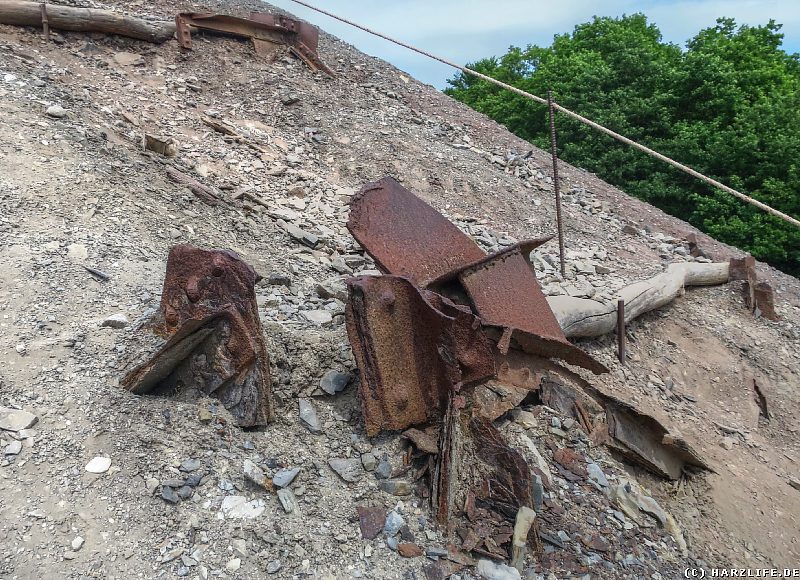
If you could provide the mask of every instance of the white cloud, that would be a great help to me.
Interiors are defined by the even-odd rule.
[[[784,25],[785,45],[790,52],[800,52],[800,1],[788,0],[608,0],[601,2],[586,0],[448,0],[397,0],[393,2],[376,2],[372,0],[316,0],[317,5],[333,13],[463,65],[487,56],[504,54],[509,45],[550,44],[554,35],[571,31],[575,25],[589,20],[594,16],[613,16],[642,12],[658,25],[667,41],[682,44],[703,28],[714,25],[718,16],[734,17],[739,24],[764,25],[771,17]],[[271,0],[273,4],[313,23],[365,52],[385,59],[423,81],[443,88],[445,78],[452,76],[452,69],[286,0]]]

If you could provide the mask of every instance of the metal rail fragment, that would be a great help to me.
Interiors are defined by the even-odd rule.
[[[470,238],[434,208],[406,189],[392,178],[386,177],[377,182],[368,184],[353,197],[347,228],[373,258],[382,271],[407,278],[421,288],[438,288],[456,279],[466,291],[477,315],[484,325],[501,327],[507,331],[499,346],[505,352],[512,336],[516,345],[533,354],[561,359],[588,369],[597,374],[608,372],[605,367],[569,342],[560,327],[525,256],[551,237],[523,241],[489,256]]]
[[[141,343],[156,343],[156,350],[143,353],[146,359],[134,361],[120,383],[123,388],[138,394],[159,390],[164,392],[191,391],[217,397],[243,427],[262,425],[272,419],[271,388],[268,356],[260,323],[254,288],[258,277],[253,268],[239,258],[234,252],[226,250],[205,250],[186,245],[177,245],[169,253],[160,310],[142,327]]]
[[[267,13],[251,12],[248,19],[229,15],[212,13],[184,12],[176,15],[177,37],[182,48],[192,50],[191,27],[252,39],[258,48],[260,43],[265,42],[285,45],[312,70],[321,70],[331,77],[335,76],[332,70],[323,63],[318,54],[319,33],[316,27],[289,17]]]
[[[436,308],[436,303],[429,300],[430,293],[418,290],[408,279],[392,276],[371,277],[365,276],[347,280],[349,298],[346,311],[347,332],[357,361],[360,377],[360,395],[367,433],[370,437],[384,430],[398,430],[422,423],[435,423],[443,416],[450,393],[460,388],[465,379],[474,381],[494,374],[494,362],[487,341],[472,315],[449,306],[443,307],[458,310],[450,317]]]

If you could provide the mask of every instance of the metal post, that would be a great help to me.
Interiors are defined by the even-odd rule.
[[[560,186],[558,177],[556,132],[555,125],[555,110],[551,91],[548,90],[547,96],[549,112],[549,116],[551,143],[551,149],[553,169],[553,179],[556,202],[556,216],[559,246],[560,268],[560,272],[563,279],[565,276],[565,253],[561,205]]]
[[[41,2],[41,12],[43,32],[46,40],[48,43],[50,40],[50,36],[49,21],[47,13],[47,6],[46,2]]]
[[[620,299],[617,304],[617,331],[618,353],[618,357],[622,365],[626,365],[626,346],[625,323],[625,307],[624,300]]]

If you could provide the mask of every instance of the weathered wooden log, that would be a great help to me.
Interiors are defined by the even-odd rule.
[[[107,10],[81,8],[52,4],[46,4],[46,12],[49,28],[79,32],[99,32],[119,35],[155,43],[161,43],[173,38],[176,25],[172,22],[153,22]],[[9,0],[0,0],[0,24],[42,27],[43,17],[40,2]]]
[[[729,263],[688,263],[670,264],[665,272],[654,277],[622,288],[617,297],[625,301],[625,322],[627,323],[641,315],[669,303],[682,293],[686,286],[716,285],[726,283],[729,277]],[[612,304],[605,304],[594,300],[563,296],[550,296],[547,300],[566,336],[571,337],[585,337],[600,336],[614,331],[616,324],[616,301]]]

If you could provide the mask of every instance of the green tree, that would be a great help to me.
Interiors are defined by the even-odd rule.
[[[781,27],[773,21],[762,27],[739,26],[731,19],[719,19],[716,26],[700,31],[685,48],[663,42],[660,30],[641,13],[618,18],[595,18],[590,22],[576,26],[571,34],[557,35],[550,47],[511,47],[504,56],[483,59],[469,67],[535,94],[543,95],[551,88],[558,103],[737,188],[789,214],[800,215],[799,155],[800,151],[800,57],[783,52]],[[590,170],[620,188],[694,224],[723,241],[734,244],[788,272],[800,275],[800,230],[615,141],[570,118],[559,116],[558,125],[561,158]],[[547,108],[484,81],[460,73],[450,80],[446,93],[506,125],[513,132],[543,148],[548,146]]]

